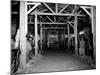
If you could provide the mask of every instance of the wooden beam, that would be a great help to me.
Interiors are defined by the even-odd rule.
[[[79,8],[77,5],[77,9],[75,4],[73,11],[72,12],[73,15],[76,11],[77,13],[77,11]],[[71,17],[68,17],[69,20],[72,16],[69,16]],[[78,16],[77,14],[81,14],[79,13],[75,14]]]
[[[26,13],[28,14],[33,11],[36,7],[40,5],[40,3],[36,3],[35,6],[34,6]]]
[[[55,8],[57,14],[58,12],[58,3],[55,3]]]
[[[59,24],[64,25],[62,24],[66,24],[68,23],[64,23],[52,22],[42,22],[42,24]],[[36,24],[34,22],[30,22],[27,24]],[[75,23],[73,22],[67,22],[70,23]],[[40,22],[36,23],[39,24],[40,24]]]
[[[53,13],[55,13],[46,3],[42,3]]]
[[[54,22],[56,22],[56,16],[54,16]]]
[[[62,13],[45,13],[37,12],[37,15],[51,15],[64,16],[75,16],[75,14],[70,13],[64,13],[66,14]],[[80,14],[76,14],[78,16],[86,16],[81,14]],[[30,14],[32,15],[36,14],[34,13],[34,12]]]
[[[58,22],[64,17],[62,17],[56,22]]]
[[[47,11],[49,9],[44,9],[39,12],[42,12]]]
[[[37,12],[35,10],[35,55],[38,55],[38,29],[37,16]]]
[[[54,22],[50,17],[46,16],[51,22]]]
[[[43,22],[41,23],[44,24],[61,24],[62,25],[67,23],[53,23],[45,22],[47,23]]]
[[[83,7],[91,9],[91,6],[87,6],[81,5]]]
[[[82,12],[80,11],[77,13],[80,14]]]
[[[78,52],[78,45],[77,32],[77,23],[78,25],[77,20],[77,13],[75,13],[75,19],[74,28],[75,40],[75,53],[77,56]],[[77,9],[77,6],[76,7]]]
[[[20,24],[19,28],[20,34],[20,49],[21,53],[20,58],[20,64],[22,68],[25,68],[26,66],[26,51],[27,53],[26,46],[26,41],[27,27],[27,13],[26,15],[27,11],[27,4],[26,3],[28,2],[24,1],[21,1],[20,4]]]
[[[66,40],[65,35],[65,29],[63,30],[64,42],[64,48],[65,46],[66,41],[64,40]],[[67,27],[66,26],[66,28],[67,28]]]
[[[92,29],[91,27],[92,30],[93,38],[93,55],[95,63],[96,61],[96,8],[97,7],[93,6],[91,8],[91,21],[92,27],[91,25]]]
[[[42,34],[43,36],[42,32],[43,34],[42,29],[42,22],[40,22],[40,39],[41,47],[40,45],[41,49],[42,52],[42,38],[43,40],[42,36],[43,38]]]
[[[43,27],[43,29],[66,29],[68,27]]]
[[[69,26],[70,25],[66,25],[69,27],[67,27],[68,37],[68,50],[69,48],[70,38],[69,33],[70,35]]]
[[[68,22],[69,25],[74,28],[74,26],[70,23],[75,23],[73,22]]]
[[[85,7],[81,6],[80,7],[91,17],[91,14],[87,11]]]
[[[65,7],[61,9],[59,13],[61,13],[70,5],[66,5]]]
[[[96,16],[96,13],[94,11],[94,7],[91,7],[91,25],[92,33],[94,33],[94,13]]]
[[[72,12],[73,13],[76,11],[75,6]]]
[[[27,2],[27,5],[34,5],[38,3],[41,3],[39,2],[33,2],[35,3],[31,2]]]

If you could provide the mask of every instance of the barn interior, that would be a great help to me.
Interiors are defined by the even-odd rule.
[[[45,60],[45,57],[51,57],[52,55],[52,58],[59,59],[57,58],[63,59],[63,55],[64,56],[67,55],[67,57],[64,57],[65,60],[70,56],[77,56],[79,60],[81,60],[79,53],[79,44],[80,40],[79,33],[82,31],[90,31],[87,33],[91,33],[93,34],[93,38],[91,40],[93,45],[91,45],[93,49],[92,48],[93,61],[95,61],[95,34],[96,36],[95,29],[95,10],[95,6],[87,5],[80,5],[70,4],[52,3],[42,2],[24,1],[11,1],[11,37],[15,37],[18,29],[20,30],[20,46],[21,55],[24,57],[20,57],[24,60],[20,60],[21,64],[26,64],[26,57],[25,52],[27,51],[26,48],[25,44],[26,42],[26,34],[28,33],[35,37],[34,42],[35,40],[34,47],[34,55],[37,56],[42,55]],[[45,72],[45,70],[41,71],[39,70],[35,72]],[[89,53],[85,53],[85,56],[87,56],[92,57],[87,54]],[[89,68],[91,67],[87,68],[87,67],[83,69],[91,69]],[[54,71],[59,71],[60,70],[56,70],[54,69]],[[76,70],[71,68],[70,70]],[[76,58],[77,57],[74,57],[74,61]],[[49,71],[53,71],[53,70],[47,70]],[[83,59],[85,59],[84,61],[86,60],[85,57]],[[60,71],[63,70],[61,68]],[[68,62],[64,61],[65,62],[67,63]],[[66,69],[64,69],[64,70],[68,70]],[[62,59],[61,61],[63,61]],[[62,57],[59,57],[60,56]],[[93,67],[94,69],[94,66]]]

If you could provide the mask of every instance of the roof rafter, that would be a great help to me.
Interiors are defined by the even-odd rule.
[[[61,9],[59,13],[61,13],[70,5],[66,5],[65,7]]]
[[[32,11],[38,6],[42,3],[36,3],[35,6],[34,6],[26,13],[28,14]]]
[[[55,13],[46,3],[42,3],[53,13]]]
[[[79,6],[88,14],[91,18],[91,14],[88,12],[84,6]]]

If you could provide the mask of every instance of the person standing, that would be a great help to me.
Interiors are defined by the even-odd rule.
[[[85,55],[85,43],[84,38],[81,38],[80,43],[79,53],[82,57],[83,56]]]

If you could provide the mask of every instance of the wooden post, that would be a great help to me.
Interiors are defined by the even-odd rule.
[[[55,6],[56,13],[58,13],[58,3],[56,3]]]
[[[39,39],[38,34],[38,30],[37,17],[37,12],[35,10],[35,55],[38,55],[38,37]]]
[[[54,23],[56,23],[56,16],[54,16]]]
[[[93,53],[95,62],[96,60],[96,8],[97,7],[93,6],[91,8],[91,22],[92,26],[90,27],[92,27],[93,39],[93,44],[94,52],[93,50],[94,55]]]
[[[25,68],[26,64],[26,40],[27,26],[27,13],[26,15],[27,11],[27,2],[25,1],[20,1],[20,24],[19,28],[20,32],[20,49],[21,53],[20,58],[20,64],[22,68]]]
[[[41,41],[41,52],[42,50],[42,23],[40,21],[40,28],[41,26],[40,32],[41,38],[40,43]]]
[[[75,6],[76,11],[75,12],[75,19],[74,24],[74,28],[75,40],[75,53],[77,56],[78,52],[78,45],[77,32],[77,23],[78,25],[77,20],[77,11],[76,13],[77,9],[77,6]]]
[[[68,50],[69,48],[69,44],[70,40],[69,33],[69,23],[67,26],[68,38]]]
[[[63,29],[64,41],[64,49],[65,47],[65,29]]]

